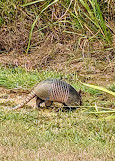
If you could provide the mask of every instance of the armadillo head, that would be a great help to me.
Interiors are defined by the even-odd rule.
[[[82,105],[81,94],[81,89],[78,93],[73,87],[69,87],[71,88],[70,91],[68,99],[66,103],[67,105],[71,106],[75,105],[76,106],[81,106]]]
[[[77,106],[81,106],[82,105],[81,94],[81,90],[77,92],[75,96],[73,96],[73,104]]]

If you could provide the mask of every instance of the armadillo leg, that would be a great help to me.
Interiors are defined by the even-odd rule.
[[[40,107],[40,104],[45,101],[43,100],[38,97],[36,97],[36,106],[39,107]]]
[[[67,105],[64,103],[63,102],[64,108],[64,110],[67,111],[71,111],[76,110],[76,107],[72,107]]]
[[[63,106],[64,111],[71,111],[71,106],[70,108],[67,104],[63,103],[64,107]]]
[[[45,101],[45,105],[46,107],[50,107],[52,105],[53,101],[47,100],[49,101]]]
[[[64,103],[62,104],[66,107],[68,106]]]

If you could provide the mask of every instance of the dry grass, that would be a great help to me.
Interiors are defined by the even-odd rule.
[[[3,154],[0,157],[1,160],[5,161],[18,160],[16,161],[28,160],[32,161],[39,160],[47,160],[54,161],[52,160],[59,161],[77,161],[93,161],[91,160],[100,161],[100,160],[103,161],[108,160],[108,156],[105,154],[106,155],[102,157],[104,158],[99,157],[101,158],[94,157],[94,153],[95,154],[93,147],[92,149],[84,150],[79,150],[76,152],[70,152],[72,151],[64,152],[56,152],[53,148],[53,146],[51,150],[50,150],[47,148],[39,148],[36,150],[30,150],[22,148],[18,148],[8,147],[1,146],[0,149],[0,154]],[[109,159],[111,161],[115,160],[114,159],[114,157],[113,153]],[[112,156],[113,154],[113,158]]]
[[[11,52],[14,54],[14,57],[20,54],[25,53],[28,41],[30,25],[31,25],[31,22],[32,21],[24,19],[26,20],[18,20],[11,24],[2,26],[2,28],[0,28],[0,51],[1,53],[4,52],[8,54]],[[33,37],[32,40],[33,44],[37,43],[38,41],[39,39],[40,41],[41,36],[33,33]]]
[[[38,111],[27,109],[23,109],[18,112],[11,112],[9,113],[3,110],[0,110],[0,114],[1,124],[0,150],[1,156],[0,154],[0,159],[5,161],[16,160],[20,161],[21,160],[31,160],[29,161],[36,160],[66,160],[70,161],[74,160],[83,161],[88,160],[86,161],[94,160],[99,161],[110,160],[110,161],[114,160],[114,128],[112,125],[114,121],[102,121],[98,119],[94,116],[87,116],[80,112],[76,111],[69,113],[65,113],[61,112],[57,113],[45,110],[45,111],[42,110]]]
[[[114,28],[112,24],[113,22],[113,7],[111,7],[114,2],[112,1],[105,1],[93,4],[93,1],[84,2],[82,1],[53,1],[52,2],[48,1],[46,3],[42,2],[35,3],[30,5],[27,0],[24,1],[25,5],[23,7],[19,6],[22,5],[22,2],[13,0],[11,2],[11,4],[9,0],[1,2],[0,7],[0,26],[1,24],[0,33],[1,37],[0,38],[0,52],[14,52],[14,55],[18,53],[25,53],[28,45],[28,50],[30,47],[30,52],[32,48],[36,48],[47,40],[49,40],[48,44],[51,43],[53,44],[58,43],[62,44],[74,45],[81,48],[83,57],[86,47],[91,46],[92,41],[97,42],[106,48],[115,46],[111,43],[107,44],[104,40],[111,41],[111,37],[114,33]],[[75,42],[72,44],[70,42],[70,40]],[[104,18],[107,22],[105,24]],[[30,31],[31,28],[33,28],[31,32]],[[28,44],[28,40],[29,39],[29,46]],[[30,40],[29,36],[30,34]],[[101,11],[100,9],[101,6]],[[31,44],[30,42],[31,39]]]

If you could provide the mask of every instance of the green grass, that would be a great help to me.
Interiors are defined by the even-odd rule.
[[[15,0],[6,0],[8,1],[4,0],[1,0],[0,3],[0,26],[3,24],[8,24],[16,20],[17,18],[17,6],[22,2]]]
[[[113,85],[109,85],[109,89],[114,92],[115,92],[115,83],[111,84]]]
[[[34,154],[38,153],[38,148],[42,155],[43,154],[42,150],[43,148],[45,152],[50,151],[51,155],[55,158],[57,154],[62,156],[62,161],[64,156],[64,155],[71,154],[73,158],[77,158],[80,151],[85,152],[82,157],[90,160],[96,158],[96,159],[100,158],[103,160],[109,160],[114,157],[114,151],[115,131],[114,122],[110,121],[100,120],[94,116],[83,114],[82,111],[66,112],[52,112],[48,113],[48,111],[28,110],[20,110],[20,112],[8,112],[0,109],[0,126],[1,132],[0,143],[2,147],[9,147],[9,149],[14,148],[15,150],[22,149],[25,151],[27,150],[36,152]],[[41,159],[45,158],[46,160],[48,156],[47,152],[44,157],[44,154]],[[18,157],[20,158],[21,154],[18,153]],[[11,155],[10,151],[7,155]],[[5,156],[2,153],[1,156]]]
[[[77,90],[80,89],[82,89],[82,91],[87,91],[91,94],[93,95],[96,94],[100,94],[102,93],[98,90],[86,87],[80,83],[76,74],[77,73],[70,73],[66,74],[62,72],[62,74],[60,71],[60,73],[56,71],[39,71],[39,72],[36,70],[31,71],[27,71],[23,68],[18,67],[14,68],[8,68],[0,67],[0,86],[3,86],[9,88],[18,88],[29,89],[33,87],[36,83],[38,83],[43,80],[51,78],[55,78],[62,79],[73,85]],[[111,88],[114,89],[114,86]]]
[[[61,74],[58,74],[58,73],[54,71],[55,72],[49,71],[43,71],[39,72],[35,71],[28,72],[24,69],[19,67],[20,68],[0,68],[0,86],[4,86],[10,88],[25,88],[25,89],[33,87],[35,84],[45,79],[50,78],[60,78],[61,76]]]
[[[69,74],[59,73],[55,71],[27,71],[22,68],[6,68],[0,67],[0,86],[9,88],[28,89],[32,88],[36,83],[48,78],[66,78],[66,81],[73,85],[78,91],[80,87],[84,93],[83,98],[84,107],[82,107],[73,111],[63,112],[61,110],[57,113],[54,107],[48,109],[42,108],[40,110],[34,109],[27,109],[23,108],[16,111],[8,111],[4,109],[4,106],[14,105],[16,103],[7,101],[0,103],[0,149],[2,152],[0,155],[0,160],[28,160],[32,161],[37,160],[66,160],[70,159],[75,160],[96,160],[101,159],[102,161],[107,160],[112,160],[115,156],[114,150],[115,148],[114,141],[115,143],[115,129],[114,122],[115,120],[114,113],[98,113],[90,113],[96,111],[94,106],[95,102],[101,105],[99,97],[103,95],[100,91],[90,88],[86,87],[79,83],[77,79],[77,75],[73,74]],[[109,108],[109,104],[114,103],[106,101],[105,106],[106,108],[107,102]],[[102,109],[108,111],[109,109],[105,108]],[[98,111],[103,110],[99,108]]]

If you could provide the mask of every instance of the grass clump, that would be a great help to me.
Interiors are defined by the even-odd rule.
[[[113,84],[109,86],[109,89],[114,92],[115,92],[115,84],[113,82]]]

